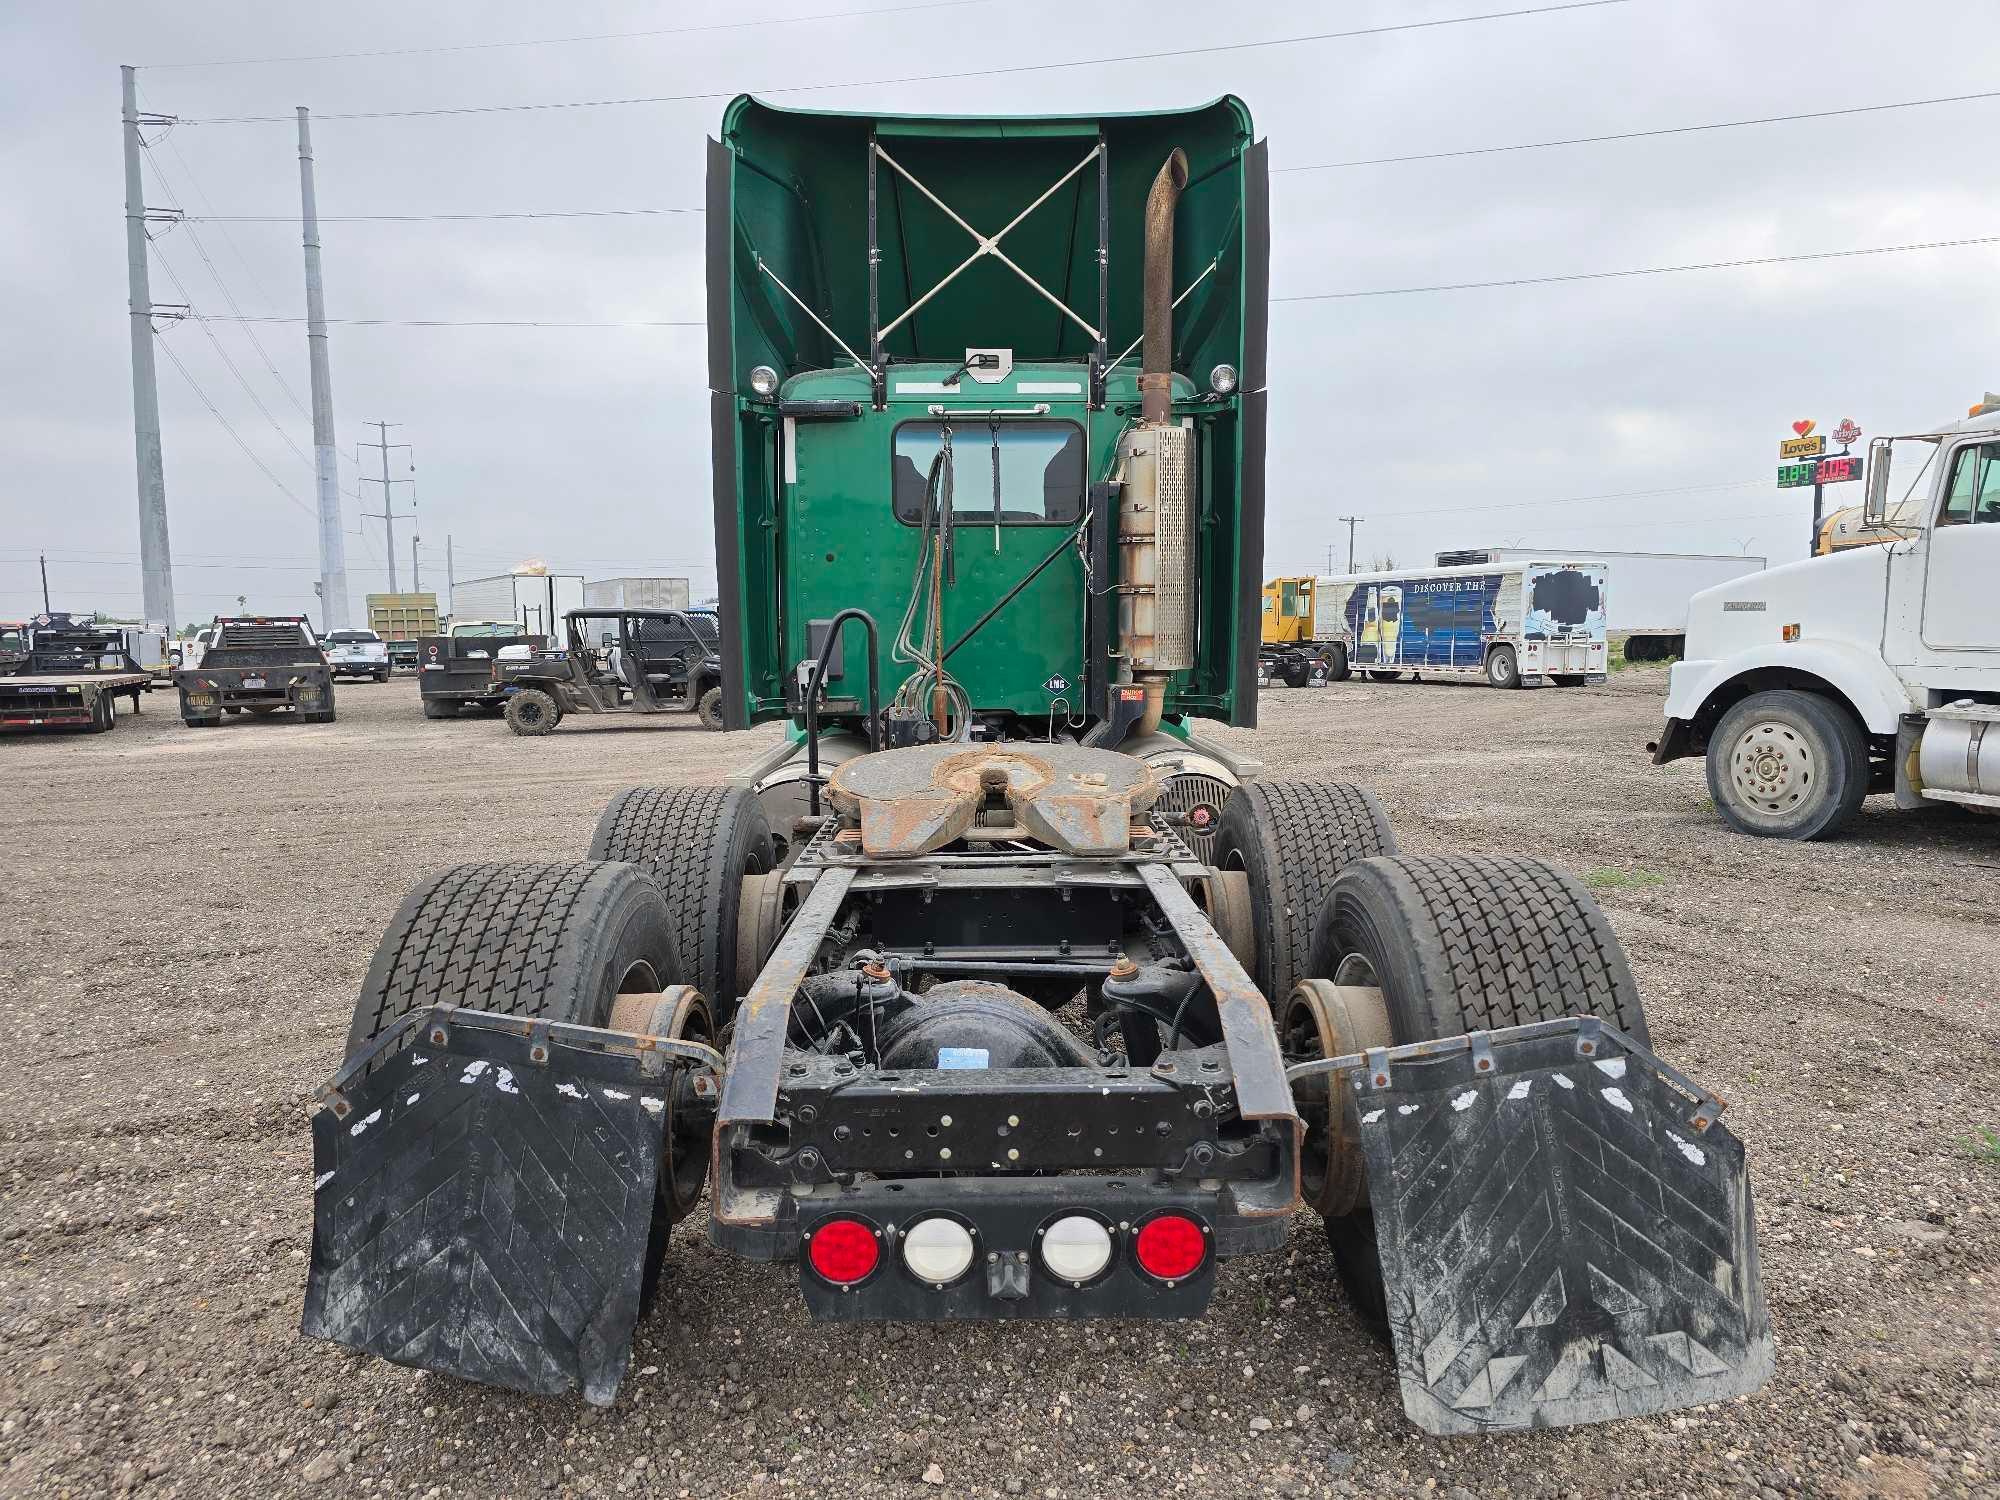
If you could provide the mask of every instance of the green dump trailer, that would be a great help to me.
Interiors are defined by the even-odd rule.
[[[315,1115],[315,1232],[304,1331],[393,1360],[521,1390],[612,1401],[662,1277],[685,1273],[671,1231],[788,1268],[814,1318],[851,1321],[1200,1316],[1228,1260],[1278,1250],[1309,1211],[1355,1307],[1385,1333],[1409,1416],[1432,1433],[1470,1433],[1603,1420],[1749,1392],[1772,1368],[1744,1153],[1713,1095],[1657,1057],[1621,945],[1581,884],[1537,858],[1401,856],[1388,817],[1363,787],[1272,777],[1198,733],[1195,720],[1255,726],[1266,416],[1266,156],[1240,100],[1134,115],[967,119],[792,111],[743,97],[708,147],[708,331],[726,723],[789,722],[786,738],[724,785],[636,787],[613,798],[582,861],[462,864],[419,885],[397,912],[364,981],[341,1066]]]

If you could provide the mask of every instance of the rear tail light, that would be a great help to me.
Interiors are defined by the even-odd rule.
[[[1046,1226],[1040,1241],[1040,1255],[1044,1266],[1051,1275],[1074,1284],[1093,1280],[1105,1270],[1111,1259],[1113,1246],[1110,1231],[1101,1221],[1089,1215],[1073,1214],[1058,1219]]]
[[[1159,1214],[1142,1224],[1135,1239],[1134,1251],[1139,1264],[1144,1271],[1157,1279],[1170,1282],[1183,1279],[1201,1268],[1208,1255],[1208,1233],[1197,1221],[1183,1214],[1169,1212]]]
[[[901,1251],[905,1265],[918,1280],[940,1286],[956,1281],[971,1268],[975,1252],[973,1237],[966,1227],[954,1219],[935,1216],[923,1219],[907,1227],[903,1235]]]
[[[861,1220],[846,1218],[827,1220],[811,1233],[807,1241],[809,1262],[817,1274],[834,1285],[852,1285],[868,1278],[877,1268],[881,1256],[877,1231]]]

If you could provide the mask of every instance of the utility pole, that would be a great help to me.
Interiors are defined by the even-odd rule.
[[[403,424],[378,421],[365,424],[377,427],[379,440],[377,444],[361,444],[357,446],[377,449],[380,454],[381,476],[377,479],[362,478],[363,483],[380,483],[383,487],[384,512],[380,513],[363,513],[368,518],[384,519],[385,527],[390,593],[398,592],[394,530],[393,494],[392,485],[396,483],[414,483],[413,479],[392,480],[389,475],[388,452],[393,448],[409,449],[410,444],[389,444],[386,438],[387,428]]]
[[[1353,516],[1342,516],[1337,519],[1347,524],[1349,529],[1348,550],[1348,561],[1347,572],[1353,574],[1355,566],[1355,529],[1358,522],[1364,518]]]
[[[121,67],[129,312],[143,605],[146,619],[171,625],[175,618],[153,339],[153,309],[149,281],[147,219],[141,162],[141,118],[137,110],[135,68]]]
[[[347,583],[330,386],[330,375],[313,162],[308,109],[297,107],[297,120],[312,417],[319,527],[320,601],[326,629],[345,629],[349,624],[349,593]]]
[[[45,614],[52,612],[51,608],[46,565],[46,558],[45,554],[39,554],[41,580]]]
[[[447,609],[455,608],[455,571],[453,553],[453,536],[448,532],[447,537]]]
[[[421,592],[420,571],[418,553],[419,536],[413,533],[411,540],[412,555],[411,560],[412,592]]]

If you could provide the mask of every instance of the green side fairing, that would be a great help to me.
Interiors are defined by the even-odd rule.
[[[1080,718],[1086,684],[1109,676],[1102,635],[1086,632],[1087,592],[1115,585],[1103,556],[1091,570],[1081,517],[1109,526],[1117,499],[1090,491],[1113,477],[1119,434],[1138,413],[1138,351],[1110,368],[1093,403],[1093,375],[1140,336],[1143,203],[1163,160],[1178,145],[1192,168],[1176,217],[1174,351],[1176,414],[1194,424],[1200,501],[1197,665],[1173,680],[1168,711],[1253,724],[1261,555],[1266,236],[1263,156],[1242,103],[1230,97],[1190,111],[1074,119],[931,119],[786,111],[743,97],[730,106],[709,158],[709,325],[718,563],[726,627],[736,634],[728,717],[741,724],[788,716],[786,686],[807,650],[807,623],[858,605],[879,621],[885,698],[912,670],[889,656],[919,560],[921,499],[944,407],[953,446],[953,574],[942,603],[948,644],[1073,534],[1078,538],[947,662],[975,709],[1047,719],[1058,697]],[[982,235],[995,235],[1103,141],[1103,150],[998,241],[998,249],[1075,314],[1073,318],[992,254],[980,256],[907,318],[900,317],[978,249],[977,242],[894,166],[899,165]],[[1010,349],[1012,370],[991,384],[957,372],[971,348]],[[862,632],[850,628],[833,699],[860,697]],[[760,364],[776,370],[782,385],[772,400],[753,394],[749,375]],[[1210,394],[1210,371],[1226,363],[1240,378],[1226,398]],[[869,277],[871,140],[876,278]],[[993,526],[996,440],[1003,525]],[[1100,232],[1108,249],[1102,287],[1098,272]]]

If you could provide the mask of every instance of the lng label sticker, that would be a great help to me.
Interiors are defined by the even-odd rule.
[[[941,1047],[938,1052],[937,1065],[939,1069],[985,1069],[989,1067],[989,1049],[965,1047]]]
[[[1068,679],[1060,674],[1054,674],[1045,681],[1043,685],[1045,691],[1052,695],[1057,695],[1067,692],[1071,685]]]

